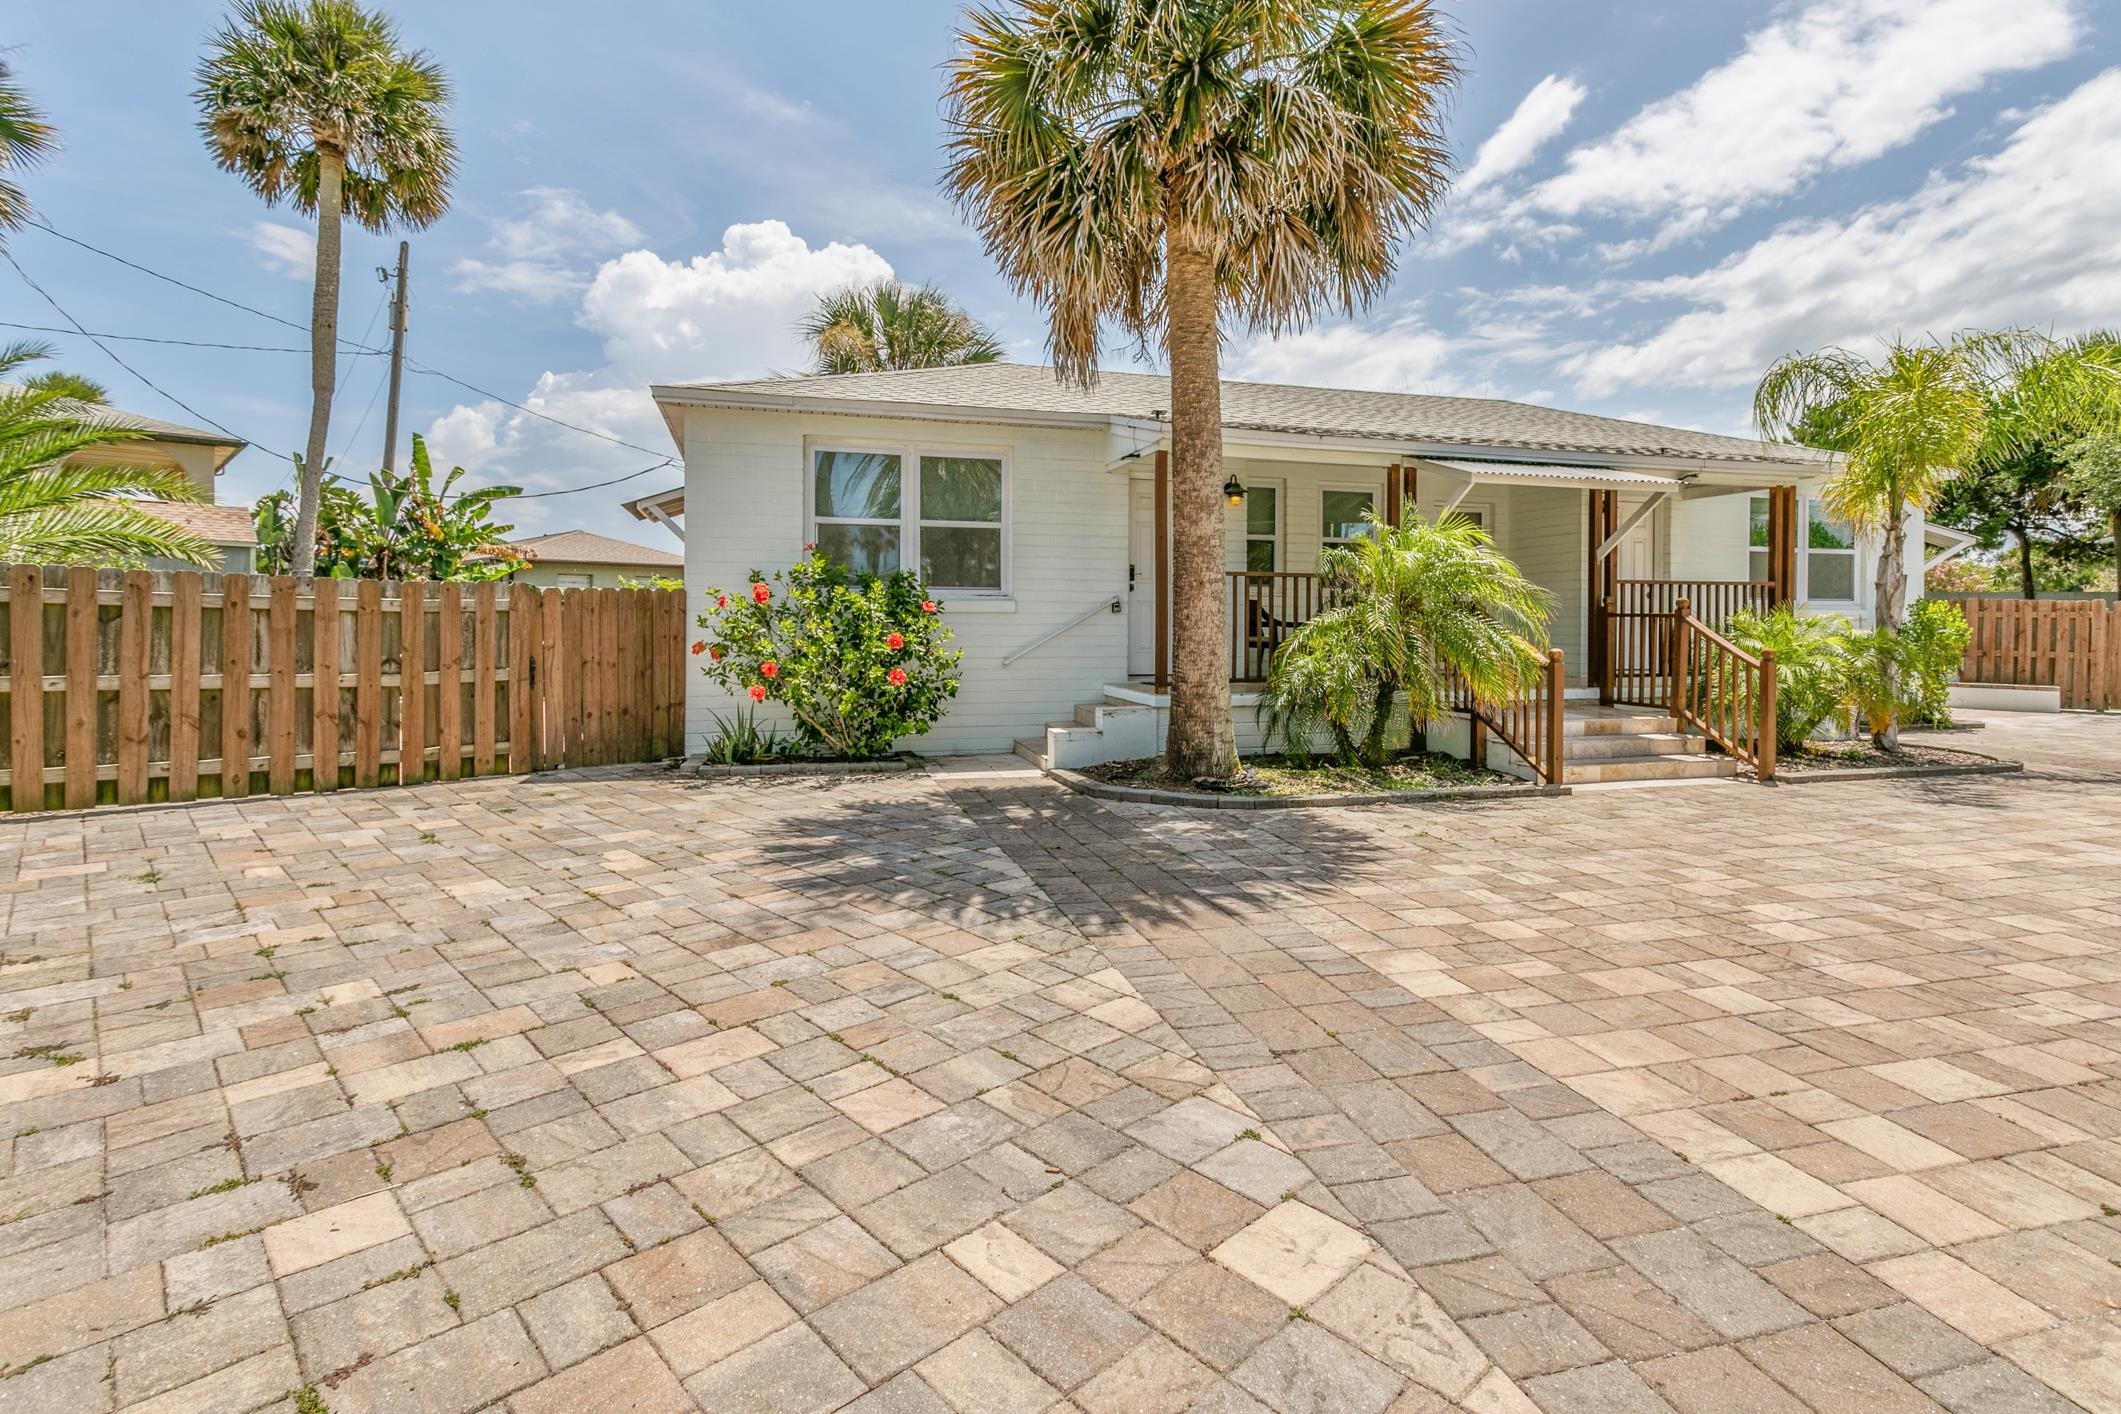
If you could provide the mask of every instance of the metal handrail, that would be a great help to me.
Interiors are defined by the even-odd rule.
[[[1000,659],[1001,667],[1007,667],[1041,647],[1101,613],[1120,614],[1123,610],[1123,596],[1114,594],[1068,622],[1054,629],[1020,649]]]

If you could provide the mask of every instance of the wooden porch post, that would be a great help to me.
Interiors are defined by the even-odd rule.
[[[1618,518],[1618,492],[1591,490],[1587,493],[1589,512],[1587,591],[1588,595],[1588,667],[1591,680],[1599,687],[1601,704],[1609,705],[1613,702],[1614,675],[1610,615],[1617,577],[1617,547],[1600,557],[1597,549],[1616,527]]]
[[[1546,760],[1543,767],[1547,785],[1559,785],[1565,781],[1566,742],[1564,735],[1566,697],[1564,650],[1552,647],[1549,651],[1547,664],[1546,705],[1548,716],[1546,727]]]
[[[1796,525],[1796,492],[1794,486],[1771,487],[1768,494],[1768,577],[1773,586],[1771,592],[1773,605],[1779,606],[1793,602],[1795,585]]]
[[[1404,506],[1403,498],[1402,469],[1398,463],[1387,468],[1385,507],[1385,520],[1390,527],[1398,528],[1403,524]]]
[[[1682,597],[1677,602],[1672,614],[1669,635],[1670,675],[1668,712],[1675,722],[1683,724],[1686,719],[1685,708],[1689,700],[1688,685],[1692,655],[1690,637],[1690,602]]]
[[[1159,450],[1154,455],[1153,561],[1155,576],[1153,685],[1160,690],[1168,688],[1170,679],[1170,622],[1171,600],[1170,511],[1169,451]]]

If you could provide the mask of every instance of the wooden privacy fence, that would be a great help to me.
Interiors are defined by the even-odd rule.
[[[2060,687],[2063,707],[2098,710],[2121,709],[2121,604],[2090,600],[2035,600],[1940,596],[1948,598],[1962,609],[1973,632],[1961,665],[1961,679],[1967,682]]]
[[[656,759],[681,751],[684,680],[682,590],[539,589],[518,585],[320,580],[17,566],[0,570],[0,686],[9,744],[0,778],[16,811],[375,786],[556,767]]]

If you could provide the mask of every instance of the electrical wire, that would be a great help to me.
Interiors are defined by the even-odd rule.
[[[220,350],[307,354],[311,351],[307,347],[289,346],[269,346],[120,334],[103,331],[87,331],[57,326],[47,326],[0,320],[0,327],[32,332],[161,345],[204,348]],[[355,350],[353,356],[365,357],[386,355],[387,350]]]

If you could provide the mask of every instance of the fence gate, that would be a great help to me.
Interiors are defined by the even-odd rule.
[[[0,568],[0,712],[8,737],[0,786],[15,811],[377,786],[555,767],[658,759],[681,751],[684,682],[682,590],[540,589],[525,585],[358,581],[13,565]]]

